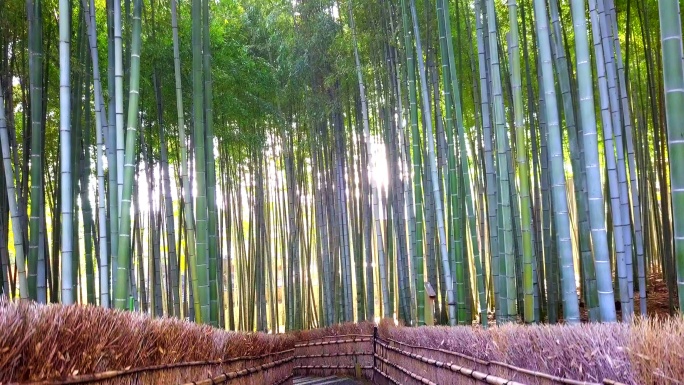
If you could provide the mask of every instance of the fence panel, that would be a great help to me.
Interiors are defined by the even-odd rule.
[[[372,335],[343,335],[341,336],[327,336],[295,344],[295,355],[294,376],[326,376],[363,377],[371,380],[373,371],[373,343],[374,339]]]
[[[292,349],[251,357],[247,356],[225,360],[177,363],[70,377],[64,380],[33,383],[32,385],[55,385],[78,384],[116,385],[169,384],[204,385],[226,384],[235,385],[259,384],[268,385],[290,385],[294,376],[333,376],[363,378],[377,385],[483,385],[625,385],[609,380],[597,383],[566,379],[517,367],[500,362],[481,360],[464,354],[437,348],[413,345],[392,339],[382,339],[375,327],[373,335],[357,334],[329,336],[299,341]]]

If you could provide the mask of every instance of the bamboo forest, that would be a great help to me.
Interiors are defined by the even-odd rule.
[[[504,348],[548,330],[560,336],[586,330],[611,331],[616,352],[628,333],[675,333],[669,344],[682,345],[684,298],[684,58],[680,1],[668,0],[0,0],[0,140],[3,159],[0,182],[0,324],[8,337],[0,337],[0,373],[0,382],[49,380],[135,366],[55,366],[41,374],[20,349],[33,349],[17,328],[37,328],[67,362],[64,337],[46,338],[67,325],[111,321],[108,325],[158,325],[155,336],[170,335],[166,323],[211,336],[253,336],[274,351],[294,343],[294,374],[322,368],[296,364],[302,341],[313,341],[324,333],[373,337],[373,366],[358,366],[357,373],[372,369],[375,383],[420,383],[392,354],[423,338],[441,339],[431,347],[453,351],[459,333],[485,333],[495,340],[512,333]],[[640,377],[638,359],[630,355],[630,378],[611,372],[585,381],[619,383],[681,383],[684,368],[650,352],[647,366],[669,361],[680,369],[642,369],[653,377]],[[272,368],[263,365],[263,383],[284,383]],[[486,361],[517,362],[468,352],[476,343],[462,352]],[[585,346],[579,356],[592,368],[592,346]],[[114,333],[94,326],[84,334]],[[527,367],[561,377],[570,373]],[[29,326],[55,317],[54,326]],[[421,383],[472,383],[431,379]],[[168,383],[139,378],[131,383]]]

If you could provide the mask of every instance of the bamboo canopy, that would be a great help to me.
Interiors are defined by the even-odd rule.
[[[681,312],[684,307],[684,131],[684,64],[680,2],[633,0],[434,0],[283,0],[185,1],[132,0],[79,1],[7,0],[0,4],[0,135],[3,160],[0,201],[0,291],[11,300],[93,305],[163,317],[176,317],[231,330],[281,332],[387,318],[415,327],[432,320],[441,325],[565,323],[630,321],[635,316]]]

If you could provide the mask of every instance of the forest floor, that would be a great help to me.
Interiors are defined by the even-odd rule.
[[[293,384],[296,385],[369,385],[373,383],[363,379],[331,376],[326,377],[297,377],[293,379]]]
[[[665,283],[660,274],[652,274],[647,277],[646,301],[647,303],[647,311],[649,316],[665,316],[670,315],[670,298],[668,294],[667,284]],[[635,309],[639,309],[639,304],[638,293],[635,293]],[[672,298],[675,307],[676,306],[677,300],[676,294]]]
[[[668,288],[660,273],[654,273],[646,277],[647,286],[646,290],[647,316],[650,318],[664,318],[675,314],[677,310],[677,298],[676,293],[672,298],[674,309],[672,314],[670,311],[670,300]],[[580,318],[582,323],[589,323],[588,309],[582,302],[580,305]],[[638,291],[634,291],[634,305],[635,313],[639,312],[640,301]],[[488,323],[491,327],[496,325],[495,315],[491,310],[488,314]],[[617,310],[617,319],[620,320],[622,316],[619,301],[616,302]],[[479,321],[473,321],[473,326],[479,325]],[[560,315],[559,321],[562,321],[562,312]],[[520,318],[519,323],[524,323]]]
[[[657,274],[650,274],[646,279],[646,292],[647,314],[650,317],[662,318],[671,315],[670,310],[670,301],[667,286],[660,273]],[[634,291],[634,304],[635,314],[639,312],[640,301],[638,291]],[[582,309],[582,322],[588,322],[588,317],[586,309]],[[672,298],[673,302],[673,306],[676,306],[677,300],[676,295]],[[617,310],[618,319],[621,319],[621,311]]]

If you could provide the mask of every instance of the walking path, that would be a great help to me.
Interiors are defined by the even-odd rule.
[[[293,380],[293,385],[361,385],[362,383],[352,379],[348,378],[339,377],[333,376],[327,377],[295,377]]]

